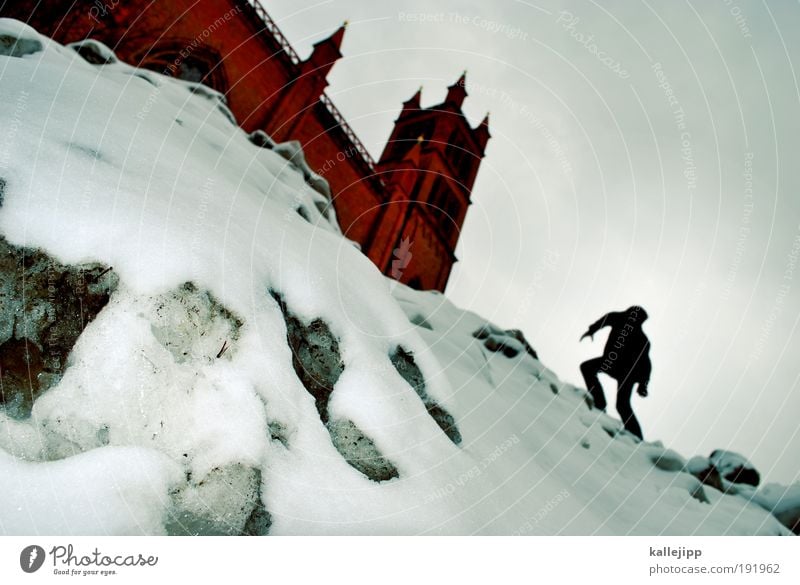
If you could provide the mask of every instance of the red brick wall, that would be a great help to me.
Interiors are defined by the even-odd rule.
[[[225,93],[230,107],[245,132],[261,128],[279,140],[296,139],[303,145],[309,165],[331,184],[337,216],[346,236],[362,244],[365,251],[387,274],[391,273],[392,251],[403,237],[410,237],[412,260],[399,279],[405,283],[417,278],[424,287],[443,290],[453,261],[448,249],[454,249],[459,231],[433,221],[417,208],[408,216],[405,205],[399,213],[387,214],[383,225],[376,224],[389,197],[388,189],[368,166],[319,98],[326,85],[325,72],[301,74],[302,67],[293,62],[272,34],[264,29],[260,19],[246,0],[160,0],[122,1],[102,13],[97,3],[84,0],[52,0],[46,3],[20,0],[0,5],[0,14],[25,21],[63,44],[89,37],[98,39],[112,48],[123,61],[163,72],[169,65],[203,57],[214,68],[206,81]],[[425,162],[434,172],[449,174],[443,159],[428,155]],[[437,132],[444,137],[459,120],[449,113],[443,117]],[[419,193],[423,202],[430,188],[431,178]],[[458,229],[463,219],[463,211],[456,219]],[[409,194],[400,193],[401,199],[407,199]]]

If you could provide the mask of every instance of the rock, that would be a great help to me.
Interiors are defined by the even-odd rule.
[[[329,183],[320,175],[316,173],[311,169],[306,160],[305,155],[300,142],[295,140],[285,142],[276,144],[273,142],[270,148],[286,160],[303,175],[304,179],[308,185],[318,193],[324,196],[328,202],[331,200],[332,194]],[[320,209],[320,212],[327,217],[328,211]]]
[[[72,49],[88,62],[94,65],[104,65],[117,63],[118,60],[114,52],[104,44],[94,39],[86,39],[81,41],[68,44],[67,47]]]
[[[262,130],[257,130],[251,133],[250,133],[248,137],[251,143],[258,147],[267,149],[272,150],[276,144],[273,140],[267,133]]]
[[[421,313],[416,313],[409,316],[409,321],[416,326],[424,328],[429,330],[433,330],[432,326]]]
[[[521,330],[517,329],[506,330],[506,334],[512,337],[521,343],[525,350],[525,352],[532,356],[533,358],[538,360],[538,355],[536,352],[528,342]]]
[[[487,322],[478,329],[473,332],[472,336],[479,340],[483,340],[487,339],[490,335],[496,335],[500,336],[504,335],[504,331],[500,329],[492,324]]]
[[[35,30],[30,27],[20,22],[7,21],[3,23],[3,28],[0,32],[0,56],[15,57],[19,58],[42,51],[43,46]]]
[[[711,462],[707,457],[697,456],[689,460],[685,467],[686,471],[698,479],[704,484],[712,487],[724,493],[726,490],[719,472],[715,466]]]
[[[351,420],[333,420],[327,426],[334,446],[351,466],[373,481],[380,482],[399,477],[399,473],[395,466],[382,455],[372,440],[367,437]]]
[[[318,193],[324,196],[329,202],[332,197],[332,191],[328,182],[328,181],[318,174],[312,172],[306,181],[308,185]],[[319,209],[321,213],[326,217],[328,213],[328,207],[324,207]]]
[[[502,335],[491,334],[484,341],[484,346],[492,352],[499,352],[508,358],[513,358],[520,354],[525,348],[515,339]]]
[[[298,377],[308,391],[314,398],[318,412],[323,423],[328,422],[328,404],[335,385],[344,369],[344,364],[341,360],[338,341],[324,321],[318,318],[306,325],[290,312],[281,295],[271,291],[283,314],[287,330],[287,340],[292,352],[292,363]]]
[[[432,399],[427,393],[423,374],[415,362],[413,355],[399,345],[389,356],[391,362],[397,371],[413,388],[424,404],[428,413],[453,443],[457,445],[461,443],[462,437],[456,425],[454,417]]]
[[[218,111],[234,126],[238,127],[238,123],[232,112],[227,105],[227,99],[225,95],[200,82],[185,81],[180,82],[192,93],[206,99],[216,105]]]
[[[538,356],[536,352],[528,342],[521,331],[518,329],[503,330],[488,322],[471,334],[477,339],[484,341],[484,346],[491,351],[496,352],[502,352],[506,357],[511,358],[515,357],[521,353],[526,353],[538,361]]]
[[[314,319],[307,325],[303,324],[289,309],[279,293],[271,291],[283,314],[287,329],[287,340],[292,351],[292,362],[296,373],[308,392],[314,397],[317,410],[321,420],[326,426],[333,445],[350,465],[373,481],[384,481],[400,476],[394,465],[382,456],[372,440],[363,433],[352,421],[346,420],[329,421],[328,404],[335,385],[344,369],[344,364],[341,359],[338,340],[324,321],[320,319]]]
[[[243,536],[264,536],[268,534],[272,523],[272,519],[270,514],[262,504],[258,502],[246,522],[242,532]]]
[[[699,456],[693,457],[686,465],[686,470],[705,484],[726,493],[735,494],[741,492],[744,496],[746,491],[739,486],[757,486],[760,480],[759,474],[746,458],[736,453],[723,450],[714,450],[708,458]]]
[[[698,482],[697,484],[690,492],[691,497],[702,503],[710,503],[705,493],[702,483]]]
[[[210,363],[215,359],[230,359],[235,352],[235,343],[239,338],[243,320],[220,303],[206,290],[200,290],[191,282],[186,282],[175,290],[168,292],[155,299],[155,317],[151,325],[151,331],[158,341],[171,352],[177,363],[184,363],[188,361],[202,361]]]
[[[0,400],[9,416],[18,419],[29,418],[33,403],[39,395],[58,382],[66,369],[68,357],[76,341],[85,328],[107,304],[118,283],[118,278],[111,268],[97,264],[63,265],[39,250],[14,246],[0,236],[0,374],[2,378]]]
[[[743,456],[734,452],[723,450],[716,450],[711,453],[709,460],[718,470],[721,476],[726,480],[735,484],[741,483],[750,485],[757,487],[760,481],[760,475],[752,464]]]
[[[462,437],[453,416],[443,408],[435,403],[431,402],[425,405],[428,413],[451,441],[458,446],[462,441]]]
[[[289,162],[303,174],[305,179],[310,172],[306,163],[305,156],[300,142],[296,140],[291,140],[286,142],[278,143],[273,146],[272,150]],[[304,166],[308,170],[303,169]]]
[[[272,421],[268,423],[268,428],[271,440],[277,441],[287,448],[289,444],[287,430],[285,426],[281,423],[277,421]]]
[[[223,535],[266,534],[272,520],[261,502],[261,471],[236,463],[212,469],[207,475],[198,481],[190,480],[183,486],[171,493],[173,505],[165,525],[168,535]]]

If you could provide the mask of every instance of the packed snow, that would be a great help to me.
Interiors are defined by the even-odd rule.
[[[327,184],[307,166],[298,143],[275,144],[264,132],[247,135],[236,124],[221,95],[202,85],[175,80],[119,62],[110,49],[92,40],[64,48],[16,21],[0,20],[0,127],[7,129],[0,141],[0,235],[20,273],[7,270],[0,293],[25,285],[25,258],[39,254],[42,275],[59,266],[93,271],[89,288],[108,278],[97,312],[87,316],[66,362],[50,368],[25,401],[17,389],[13,408],[11,379],[3,372],[4,404],[0,405],[0,533],[15,534],[787,534],[797,516],[799,486],[728,489],[697,478],[715,464],[709,458],[692,467],[679,455],[657,443],[639,443],[617,420],[593,408],[585,390],[564,383],[541,363],[521,332],[505,331],[433,292],[419,292],[387,280],[338,229]],[[48,337],[33,327],[51,327],[70,291],[40,298],[36,307],[7,314],[0,343],[32,348],[18,367],[32,369],[32,352],[47,357]],[[724,458],[723,475],[742,461]]]

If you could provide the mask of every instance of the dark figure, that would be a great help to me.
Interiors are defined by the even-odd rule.
[[[634,385],[638,384],[637,393],[645,398],[648,394],[647,389],[651,372],[651,363],[649,357],[649,341],[642,329],[642,324],[649,316],[641,306],[633,306],[622,312],[610,312],[591,325],[581,338],[592,337],[600,329],[610,325],[611,330],[602,356],[582,363],[580,368],[588,390],[593,398],[596,407],[605,411],[606,402],[602,387],[598,379],[598,374],[602,372],[617,380],[618,384],[616,407],[626,430],[642,439],[643,435],[630,403]]]

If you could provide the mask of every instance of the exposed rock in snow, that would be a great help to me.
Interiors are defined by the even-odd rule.
[[[272,138],[265,131],[261,130],[258,130],[251,132],[248,138],[254,145],[263,148],[271,150],[275,148],[276,144]]]
[[[271,149],[283,157],[299,170],[309,185],[319,193],[323,195],[330,201],[332,194],[329,184],[324,178],[313,171],[308,164],[299,141],[294,140],[277,144],[273,143]]]
[[[518,329],[502,330],[490,323],[485,323],[480,328],[473,332],[473,336],[479,340],[483,340],[486,348],[493,352],[502,352],[506,357],[511,358],[515,357],[521,353],[526,353],[535,359],[538,359],[538,355],[525,338],[522,332]]]
[[[217,301],[207,290],[201,291],[190,281],[175,289],[153,300],[155,317],[151,323],[151,329],[154,336],[173,356],[177,363],[201,360],[209,363],[214,359],[229,359],[236,350],[235,346],[240,336],[240,330],[243,324],[242,320]]]
[[[296,373],[303,385],[314,398],[317,410],[323,423],[329,420],[328,404],[335,385],[344,370],[344,366],[339,349],[339,340],[331,331],[328,325],[321,318],[316,318],[307,325],[301,322],[288,308],[281,295],[272,290],[272,294],[285,318],[287,341],[292,351],[292,363]]]
[[[760,480],[759,474],[746,458],[736,453],[723,450],[714,450],[709,457],[695,456],[687,463],[686,470],[706,484],[726,493],[739,493],[743,490],[737,486],[747,485],[756,487]]]
[[[113,51],[104,44],[98,41],[91,39],[84,39],[86,40],[68,44],[67,47],[73,50],[89,63],[95,65],[106,65],[119,62]]]
[[[732,483],[742,483],[754,486],[758,486],[760,480],[760,476],[758,472],[748,460],[740,454],[729,451],[721,450],[716,450],[711,453],[709,459],[710,463],[718,470],[723,478]]]
[[[43,38],[32,28],[18,21],[3,19],[2,30],[0,30],[0,56],[15,57],[19,58],[34,54],[43,50]]]
[[[723,492],[727,491],[726,487],[723,485],[723,481],[718,469],[713,465],[707,457],[695,456],[688,462],[686,467],[687,471],[699,479],[703,483]]]
[[[9,416],[19,419],[28,417],[34,401],[44,392],[59,381],[67,366],[69,355],[77,338],[108,302],[110,295],[117,285],[117,277],[110,268],[96,263],[65,266],[41,251],[12,245],[0,235],[0,402]]]
[[[398,346],[390,355],[390,359],[396,370],[411,386],[423,402],[428,412],[437,424],[454,444],[461,444],[462,438],[453,417],[430,397],[425,390],[425,380],[411,353],[405,350],[402,346]]]
[[[370,438],[350,420],[330,420],[328,405],[335,386],[344,369],[339,348],[339,341],[322,319],[316,318],[307,325],[303,324],[287,307],[281,295],[273,291],[272,295],[278,304],[286,322],[287,341],[292,351],[292,363],[299,379],[314,398],[321,421],[326,424],[334,446],[349,464],[373,481],[385,481],[398,477],[398,472],[394,465],[383,456]]]
[[[267,534],[271,519],[261,503],[261,471],[235,463],[220,467],[216,467],[200,478],[193,477],[172,492],[172,502],[165,525],[167,533],[173,535],[252,535]]]
[[[399,477],[398,471],[394,465],[384,457],[375,445],[351,420],[334,420],[327,423],[328,428],[333,444],[349,464],[372,480],[378,482],[385,481]]]

